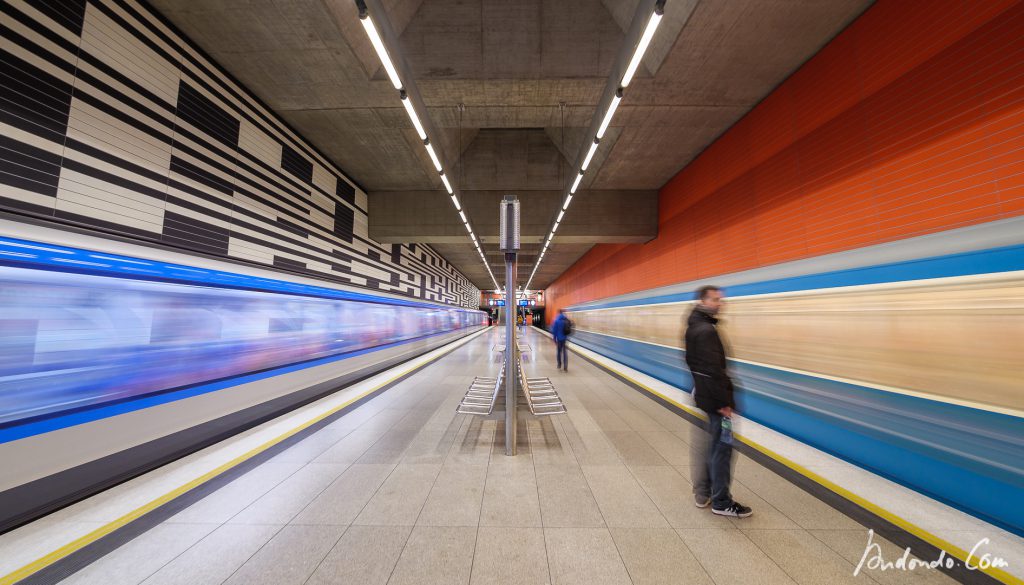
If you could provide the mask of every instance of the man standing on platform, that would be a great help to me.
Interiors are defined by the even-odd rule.
[[[730,492],[732,448],[732,415],[735,405],[733,384],[727,372],[726,352],[716,327],[717,317],[724,303],[724,295],[719,287],[703,286],[696,293],[698,302],[689,316],[685,336],[686,361],[694,380],[693,397],[697,407],[704,411],[708,417],[707,433],[700,433],[702,440],[694,441],[692,472],[693,487],[696,506],[702,508],[711,504],[713,513],[724,516],[745,517],[752,515],[752,510],[733,500]]]
[[[556,361],[558,369],[564,369],[567,373],[568,360],[567,355],[566,342],[568,337],[571,333],[571,321],[566,317],[564,309],[559,309],[558,315],[552,325],[552,332],[553,338],[556,344]]]

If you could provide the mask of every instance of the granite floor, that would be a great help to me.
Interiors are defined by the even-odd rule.
[[[420,584],[755,584],[936,583],[953,581],[935,571],[868,571],[852,575],[867,543],[867,529],[749,459],[737,455],[733,496],[754,509],[754,516],[740,520],[719,517],[693,505],[689,480],[691,424],[574,354],[568,372],[555,371],[553,343],[537,331],[527,331],[529,375],[551,376],[569,409],[568,414],[538,419],[520,412],[518,456],[504,456],[504,420],[455,414],[455,408],[473,376],[497,372],[499,331],[491,331],[447,355],[255,469],[66,579],[66,583],[143,584]],[[876,537],[887,559],[897,559],[903,551]]]

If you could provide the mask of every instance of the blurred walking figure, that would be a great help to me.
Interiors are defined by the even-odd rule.
[[[565,314],[564,309],[559,309],[559,313],[552,326],[552,332],[554,340],[556,344],[556,360],[558,368],[567,371],[568,363],[566,344],[567,338],[572,332],[572,323]]]
[[[733,384],[728,375],[725,349],[716,327],[718,320],[716,316],[722,310],[724,295],[719,287],[705,286],[697,290],[698,303],[689,316],[685,336],[686,361],[694,380],[693,397],[696,404],[708,416],[707,433],[700,433],[702,440],[694,441],[693,463],[691,467],[695,504],[702,508],[711,504],[714,514],[736,517],[748,517],[753,511],[733,500],[730,492],[732,448],[732,415],[735,405]]]

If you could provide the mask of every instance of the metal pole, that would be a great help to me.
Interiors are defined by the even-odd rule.
[[[506,349],[505,354],[506,430],[506,456],[516,455],[518,386],[517,380],[518,372],[518,345],[516,339],[516,318],[517,314],[516,293],[516,264],[517,252],[520,247],[519,203],[515,195],[510,194],[505,196],[500,205],[500,248],[505,254],[506,278]]]
[[[516,253],[505,253],[506,273],[506,350],[505,354],[506,366],[505,391],[506,409],[505,434],[506,456],[516,456],[518,385],[517,377],[518,359],[518,346],[516,338]]]

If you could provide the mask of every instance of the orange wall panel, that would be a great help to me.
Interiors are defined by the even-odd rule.
[[[645,244],[597,245],[547,289],[548,318],[554,318],[557,308],[581,302],[803,258],[1024,214],[1024,3],[1020,0],[973,2],[938,0],[926,4],[894,0],[880,0],[804,65],[663,187],[659,197],[659,236]]]

